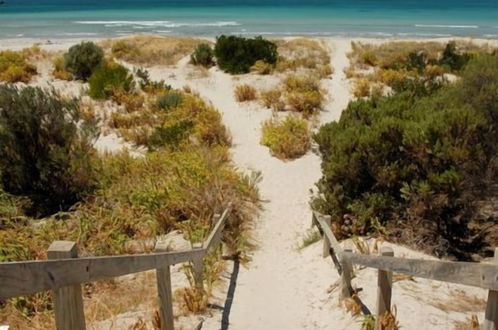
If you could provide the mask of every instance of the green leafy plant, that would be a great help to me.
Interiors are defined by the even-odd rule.
[[[94,128],[81,121],[78,105],[75,100],[66,101],[55,92],[29,87],[20,89],[10,86],[0,86],[0,145],[0,170],[3,189],[11,194],[28,196],[34,204],[35,215],[43,215],[48,213],[67,209],[94,187],[95,181],[92,159],[94,151],[92,144],[95,134]]]
[[[167,111],[173,109],[177,107],[182,103],[183,99],[182,95],[179,93],[172,92],[161,96],[157,98],[156,102],[156,106],[161,109]]]
[[[92,74],[104,61],[104,53],[102,49],[93,42],[83,42],[69,48],[68,52],[64,56],[64,68],[69,72],[73,74],[76,79],[87,80]]]
[[[203,43],[198,45],[197,45],[194,51],[191,55],[191,63],[195,65],[200,65],[205,67],[208,68],[214,65],[214,52],[211,46],[207,44]]]
[[[229,73],[233,74],[248,73],[253,65],[259,60],[261,60],[269,64],[275,64],[277,60],[278,56],[277,48],[276,44],[261,37],[252,38],[252,39],[234,36],[225,36],[223,35],[217,38],[217,39],[214,51],[217,61],[218,66],[223,70]]]
[[[134,81],[133,77],[124,66],[121,65],[114,62],[109,62],[102,65],[94,71],[89,80],[89,88],[88,93],[90,97],[100,100],[109,98],[115,95],[119,92],[131,92],[134,87]]]

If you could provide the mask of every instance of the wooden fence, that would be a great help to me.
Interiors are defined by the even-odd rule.
[[[155,253],[112,256],[78,258],[76,243],[66,241],[57,241],[52,243],[48,250],[48,260],[0,263],[0,299],[4,299],[49,290],[54,292],[56,326],[58,330],[78,330],[85,329],[81,284],[155,269],[156,271],[159,307],[159,313],[161,320],[161,329],[174,330],[170,266],[188,261],[192,262],[193,266],[195,283],[199,288],[203,289],[203,259],[212,247],[220,243],[221,234],[231,210],[230,205],[221,216],[215,214],[215,224],[208,237],[202,245],[194,245],[194,249],[175,252],[167,252],[168,246],[163,245],[167,242],[157,242]]]
[[[378,256],[354,253],[350,250],[342,249],[334,235],[331,229],[331,217],[314,212],[312,216],[312,224],[317,226],[323,235],[323,257],[331,256],[336,268],[341,276],[341,298],[351,297],[353,293],[351,282],[353,272],[352,264],[378,269],[377,300],[376,312],[377,318],[387,312],[391,310],[392,272],[433,280],[460,284],[482,288],[489,290],[484,322],[481,328],[487,330],[498,330],[498,248],[495,252],[493,263],[452,262],[436,260],[427,260],[396,258],[392,249],[387,247],[381,247]]]

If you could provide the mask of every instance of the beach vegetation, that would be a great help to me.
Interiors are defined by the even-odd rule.
[[[82,42],[69,48],[68,52],[64,54],[64,69],[73,74],[76,79],[87,80],[93,73],[104,61],[104,52],[99,46],[92,42]]]
[[[106,62],[97,68],[93,73],[89,79],[89,87],[88,94],[92,99],[101,100],[108,99],[120,93],[128,93],[132,91],[135,85],[133,75],[123,66],[115,62]]]
[[[320,77],[304,75],[292,75],[287,76],[284,80],[283,85],[285,102],[291,111],[299,112],[306,116],[311,116],[322,107],[325,98],[323,89],[320,86]]]
[[[101,43],[104,48],[110,50],[110,53],[116,58],[130,63],[147,66],[156,65],[173,65],[186,56],[193,53],[196,47],[200,44],[207,44],[203,40],[192,38],[169,37],[140,35],[124,38],[117,40],[107,40]]]
[[[190,62],[195,65],[199,65],[207,68],[211,67],[215,64],[214,61],[214,52],[211,46],[211,45],[204,43],[197,45],[194,51],[191,55],[191,59]]]
[[[272,73],[274,69],[274,65],[268,63],[262,60],[259,60],[255,62],[253,66],[251,66],[251,71],[255,72],[261,75],[267,75]]]
[[[357,79],[354,81],[353,88],[353,95],[358,98],[371,96],[370,95],[371,88],[369,80],[361,78],[362,79]]]
[[[279,57],[276,66],[276,72],[285,72],[290,71],[295,72],[301,69],[311,71],[323,78],[324,78],[334,73],[330,64],[330,57],[329,52],[322,42],[313,39],[305,38],[298,38],[290,40],[281,40],[277,41]]]
[[[156,106],[161,109],[167,111],[171,109],[173,109],[177,107],[182,103],[183,99],[183,97],[181,93],[169,92],[169,93],[159,96],[156,101]]]
[[[285,116],[284,120],[271,119],[264,122],[262,128],[261,144],[269,147],[271,153],[276,157],[283,160],[294,159],[298,158],[305,154],[310,149],[311,143],[311,137],[310,128],[308,122],[293,115]]]
[[[352,101],[343,113],[339,121],[324,125],[314,137],[321,153],[323,176],[317,185],[319,193],[313,200],[312,204],[315,209],[332,216],[336,223],[334,227],[337,235],[342,238],[356,235],[379,234],[440,256],[449,255],[461,259],[470,259],[474,253],[485,254],[492,233],[485,224],[474,221],[476,203],[486,189],[496,181],[496,142],[497,116],[498,56],[480,55],[472,58],[462,71],[462,79],[452,84],[440,83],[424,79],[409,80],[390,95]]]
[[[258,95],[256,89],[250,85],[247,84],[237,85],[234,91],[235,99],[239,102],[244,102],[256,100]]]
[[[260,93],[260,98],[261,102],[265,107],[273,110],[274,111],[281,111],[285,110],[285,103],[283,99],[283,93],[281,89],[279,88],[275,88],[273,89],[267,90]]]
[[[61,56],[59,56],[55,58],[53,63],[54,67],[52,73],[54,77],[54,78],[62,80],[69,81],[73,80],[74,76],[71,72],[67,71],[64,64],[64,58]]]
[[[0,81],[10,83],[14,83],[19,82],[28,83],[33,76],[37,74],[37,70],[35,66],[29,63],[27,55],[22,52],[18,52],[7,50],[3,51],[0,51]]]
[[[95,183],[95,176],[92,160],[94,152],[92,144],[95,137],[95,126],[81,121],[78,105],[75,100],[66,100],[54,91],[49,91],[31,87],[21,89],[11,86],[0,86],[0,143],[2,147],[0,151],[0,171],[3,190],[14,195],[27,197],[32,204],[30,214],[40,216],[61,210],[66,210],[91,190]]]
[[[253,65],[259,60],[261,60],[269,64],[275,64],[277,60],[278,56],[277,48],[276,44],[261,37],[251,38],[246,38],[234,36],[227,36],[223,35],[217,38],[215,48],[214,50],[218,65],[223,71],[234,74],[248,73]]]

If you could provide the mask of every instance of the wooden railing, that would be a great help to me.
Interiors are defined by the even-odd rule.
[[[54,292],[56,326],[58,330],[76,330],[85,329],[81,284],[155,269],[156,271],[161,329],[174,330],[170,266],[188,261],[192,262],[196,286],[203,289],[203,259],[212,247],[220,243],[221,234],[231,210],[231,205],[220,215],[215,215],[216,220],[213,228],[205,242],[201,245],[194,245],[194,249],[175,252],[167,252],[166,242],[157,242],[155,253],[112,256],[78,258],[76,243],[66,241],[57,241],[52,243],[48,250],[48,260],[0,263],[0,299],[4,299],[49,290]]]
[[[399,258],[394,257],[394,251],[388,247],[382,247],[379,252],[379,256],[354,253],[350,250],[343,249],[335,237],[331,229],[331,217],[314,212],[312,216],[312,224],[318,227],[323,236],[323,257],[331,257],[341,277],[341,298],[347,298],[353,296],[353,289],[351,283],[353,273],[352,264],[378,269],[378,281],[376,314],[378,321],[380,316],[391,310],[392,272],[433,280],[460,284],[482,288],[489,290],[484,322],[481,328],[487,330],[498,330],[498,249],[495,250],[495,255],[492,263],[453,262],[436,260],[426,260]]]

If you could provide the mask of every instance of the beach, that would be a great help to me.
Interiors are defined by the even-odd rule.
[[[291,161],[282,161],[274,157],[259,143],[261,123],[272,117],[272,112],[255,102],[240,104],[231,96],[236,85],[248,83],[260,90],[272,88],[279,83],[279,76],[250,74],[231,76],[214,67],[200,74],[189,63],[189,55],[172,65],[157,65],[148,67],[152,80],[165,80],[174,88],[180,89],[187,85],[218,110],[233,139],[231,152],[235,166],[246,173],[261,172],[262,178],[259,187],[264,210],[256,222],[252,233],[257,248],[251,253],[251,261],[240,269],[229,320],[231,329],[328,329],[332,326],[337,329],[361,329],[361,321],[339,305],[338,275],[330,259],[322,259],[322,244],[314,244],[304,249],[298,247],[311,223],[310,195],[321,175],[320,156],[310,150],[304,157]],[[486,291],[457,285],[437,284],[428,280],[414,280],[406,279],[395,282],[393,300],[396,304],[398,319],[403,329],[446,329],[450,325],[466,321],[475,313],[482,320],[484,311],[482,307]],[[339,120],[342,111],[353,98],[351,91],[352,81],[344,74],[350,63],[347,55],[351,50],[351,41],[372,44],[390,42],[393,38],[317,38],[329,52],[334,73],[320,83],[327,94],[327,99],[314,124],[314,129],[327,122]],[[12,39],[1,43],[1,48],[18,50],[36,43],[44,50],[65,51],[80,39],[53,40],[49,43],[42,39]],[[79,82],[61,82],[50,77],[50,68],[39,68],[40,73],[30,85],[59,88],[66,94],[79,96],[84,85]],[[118,329],[132,324],[137,317],[150,318],[149,306],[143,306],[137,310],[119,315],[109,320],[92,324],[93,329]],[[374,306],[376,292],[367,288],[375,288],[376,272],[371,269],[358,269],[357,275],[364,287],[359,296],[369,306]],[[124,148],[130,149],[140,155],[141,150],[136,150],[114,134],[103,134],[95,145],[101,151],[116,152]],[[228,262],[223,278],[213,298],[217,304],[224,305],[234,263]],[[202,316],[204,329],[219,329],[223,313],[216,311]],[[395,256],[430,259],[428,255],[400,246],[389,244],[397,252]],[[174,272],[174,286],[185,284],[185,280],[177,267]],[[465,38],[464,40],[480,44],[491,43],[496,48],[498,41]],[[435,39],[408,39],[412,41],[435,41],[446,43],[450,38]],[[185,325],[195,323],[196,318],[189,317],[182,321]],[[377,244],[374,240],[366,240],[372,248]],[[342,245],[352,247],[351,241],[344,241]],[[455,295],[462,301],[458,304],[453,302]],[[123,63],[131,69],[134,65]],[[91,39],[97,43],[101,39]]]

